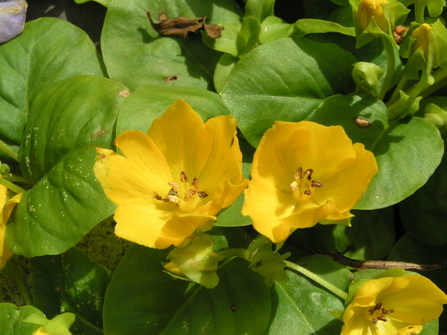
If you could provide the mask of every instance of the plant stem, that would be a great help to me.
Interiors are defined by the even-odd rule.
[[[19,162],[18,154],[14,151],[4,142],[0,140],[0,150],[6,153],[7,154],[16,161]]]
[[[12,275],[24,300],[27,306],[28,305],[32,305],[32,300],[27,287],[23,279],[23,273],[21,270],[21,266],[12,260],[12,262],[14,262],[14,265],[12,271]]]
[[[425,4],[420,4],[416,2],[415,5],[415,21],[420,24],[423,24],[424,22],[424,16],[425,8]]]
[[[347,299],[348,294],[334,285],[319,276],[303,267],[296,264],[292,262],[288,261],[285,260],[286,267],[287,267],[304,275],[315,282],[322,286],[333,293],[339,297],[343,300]]]
[[[389,88],[390,85],[393,77],[395,66],[394,48],[390,40],[386,38],[382,37],[381,36],[381,40],[385,50],[387,58],[387,67],[386,74],[382,88],[378,97],[382,101],[384,97]]]
[[[25,193],[26,191],[20,187],[14,184],[3,178],[0,178],[0,184],[5,186],[9,189],[18,194],[19,193]]]

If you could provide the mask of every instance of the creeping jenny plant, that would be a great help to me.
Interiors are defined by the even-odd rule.
[[[65,7],[67,19],[72,19],[72,8],[104,14],[104,22],[94,17],[101,35],[100,50],[83,30],[61,19],[42,18],[28,22],[18,36],[0,45],[0,184],[2,267],[13,251],[12,258],[0,272],[20,292],[17,300],[8,299],[4,284],[0,284],[5,303],[0,303],[0,329],[13,335],[52,334],[100,335],[149,334],[261,335],[406,334],[437,335],[447,332],[447,321],[442,311],[447,283],[445,264],[447,252],[447,160],[444,156],[444,133],[447,128],[447,33],[443,0],[206,0],[98,0],[92,3]],[[199,28],[218,27],[222,37],[211,38]],[[179,34],[168,34],[146,16]],[[46,14],[59,13],[60,1],[52,0],[56,6]],[[37,1],[32,1],[28,13],[36,15]],[[0,37],[11,31],[0,23]],[[128,248],[117,250],[118,242],[126,243]],[[19,0],[0,1],[8,7]]]

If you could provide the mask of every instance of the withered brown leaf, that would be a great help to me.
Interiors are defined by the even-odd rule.
[[[221,37],[221,32],[224,28],[217,25],[207,25],[205,20],[208,20],[206,16],[192,19],[184,17],[180,17],[171,19],[167,19],[166,14],[160,15],[160,23],[155,23],[152,18],[149,10],[146,9],[145,11],[152,26],[154,30],[161,34],[165,36],[180,36],[186,39],[189,32],[196,32],[197,30],[204,29],[209,37],[213,38],[217,38]]]

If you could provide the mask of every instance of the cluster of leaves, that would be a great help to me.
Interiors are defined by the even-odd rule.
[[[384,259],[425,264],[440,263],[445,260],[447,242],[445,185],[447,180],[443,138],[429,118],[423,118],[425,110],[447,109],[447,101],[442,85],[437,86],[436,96],[425,97],[408,117],[390,119],[387,101],[392,91],[383,99],[357,90],[352,75],[353,64],[361,61],[373,63],[386,70],[391,62],[380,40],[374,39],[357,49],[351,8],[347,1],[302,1],[307,17],[291,24],[274,15],[274,0],[247,1],[243,10],[235,0],[159,0],[98,0],[107,10],[101,38],[101,55],[84,31],[62,20],[46,18],[28,22],[20,36],[0,46],[0,139],[18,154],[18,162],[0,150],[0,160],[22,176],[18,181],[30,184],[7,227],[6,243],[15,254],[33,258],[34,280],[32,291],[33,307],[2,306],[2,334],[26,334],[25,330],[11,326],[31,314],[42,316],[38,308],[50,319],[63,312],[75,313],[76,320],[71,330],[74,334],[277,334],[295,333],[298,328],[301,334],[336,334],[343,324],[327,311],[343,309],[343,302],[329,291],[296,272],[286,270],[288,281],[274,281],[267,288],[262,277],[242,259],[235,259],[218,270],[220,284],[210,291],[193,282],[171,279],[162,269],[169,250],[158,251],[135,245],[129,250],[112,276],[105,268],[92,262],[74,247],[93,227],[113,214],[115,208],[105,196],[93,173],[97,147],[115,149],[113,139],[125,130],[136,129],[146,132],[151,123],[178,98],[184,99],[206,120],[213,116],[233,114],[238,121],[244,158],[243,171],[248,179],[253,153],[263,134],[276,120],[293,121],[309,120],[325,125],[342,125],[353,142],[360,142],[375,155],[380,170],[353,213],[352,226],[320,226],[295,232],[281,250],[292,252],[290,258],[347,293],[353,272],[330,258],[305,252],[296,245],[322,253],[345,252],[345,256],[359,260]],[[219,215],[213,235],[216,250],[247,247],[250,240],[250,218],[241,215],[242,197]],[[162,36],[153,29],[145,10],[156,16],[166,13],[170,17],[211,17],[211,23],[225,28],[220,39],[212,39],[204,33],[188,34],[188,38]],[[394,50],[394,85],[403,77],[405,63]],[[446,291],[445,269],[425,274]],[[438,324],[434,322],[420,334],[438,334]],[[406,88],[418,82],[412,71]],[[383,77],[378,82],[379,92],[386,81]],[[68,317],[63,324],[74,322]]]

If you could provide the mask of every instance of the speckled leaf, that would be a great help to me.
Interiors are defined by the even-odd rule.
[[[65,21],[53,18],[42,18],[27,23],[21,35],[5,44],[0,45],[0,111],[0,139],[9,144],[17,147],[21,143],[30,105],[36,96],[59,80],[80,74],[104,76],[95,46],[84,31]],[[0,158],[4,155],[0,152]]]
[[[167,335],[198,334],[220,335],[235,334],[255,335],[263,332],[270,317],[270,298],[268,289],[260,276],[248,268],[249,263],[240,259],[233,260],[217,272],[220,280],[218,285],[213,289],[206,289],[197,284],[181,280],[175,280],[163,271],[162,262],[166,262],[168,251],[151,249],[135,245],[125,256],[116,270],[107,290],[104,308],[104,334],[111,335],[159,334]]]
[[[110,78],[122,82],[133,90],[143,84],[150,84],[164,86],[186,86],[212,89],[213,75],[215,66],[220,56],[218,52],[211,50],[202,43],[201,35],[192,33],[187,39],[176,36],[162,36],[153,29],[144,10],[149,9],[154,21],[158,23],[160,14],[166,13],[168,19],[180,17],[194,18],[206,16],[212,20],[207,23],[212,24],[223,22],[239,22],[239,9],[234,1],[226,0],[214,0],[210,1],[196,0],[185,1],[181,0],[163,0],[159,1],[143,0],[121,0],[110,3],[105,21],[101,39],[101,45],[105,62]]]
[[[105,196],[100,185],[94,177],[93,170],[96,155],[95,146],[112,148],[115,131],[116,116],[120,105],[125,98],[119,93],[127,89],[120,84],[105,78],[92,76],[76,76],[59,82],[39,96],[35,101],[31,110],[21,149],[21,171],[35,186],[25,193],[12,218],[12,222],[7,227],[6,237],[9,247],[16,253],[29,257],[61,253],[73,246],[98,223],[113,213],[114,207]]]
[[[37,257],[33,259],[33,283],[32,290],[33,302],[35,306],[42,310],[49,319],[63,312],[70,312],[76,314],[76,320],[70,330],[73,334],[86,335],[99,335],[103,334],[102,327],[102,309],[105,292],[110,279],[109,271],[100,265],[93,262],[84,254],[77,249],[73,248],[61,255]]]

